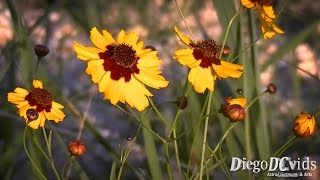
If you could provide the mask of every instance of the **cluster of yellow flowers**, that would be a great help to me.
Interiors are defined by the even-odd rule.
[[[104,99],[108,99],[114,105],[119,102],[125,103],[139,111],[143,110],[149,106],[148,97],[152,96],[151,92],[145,87],[148,86],[157,89],[167,87],[169,83],[161,74],[162,73],[159,67],[162,61],[158,58],[156,50],[151,48],[144,48],[142,41],[138,41],[139,37],[135,32],[126,33],[122,29],[115,39],[106,29],[99,32],[95,26],[90,33],[90,39],[95,47],[90,47],[84,46],[78,42],[74,42],[74,49],[78,58],[87,63],[86,73],[90,75],[94,83],[98,84],[98,91],[104,95]],[[176,27],[174,29],[180,41],[186,45],[186,48],[176,50],[173,57],[181,64],[191,68],[188,76],[188,80],[193,86],[195,91],[199,93],[204,93],[207,88],[210,92],[214,91],[215,80],[229,77],[238,78],[242,75],[243,66],[225,61],[220,59],[221,47],[213,40],[203,40],[195,42],[189,37],[185,35]],[[43,88],[42,82],[34,79],[33,84],[34,88],[30,91],[18,87],[12,92],[8,94],[8,101],[14,103],[19,110],[19,115],[25,118],[27,125],[34,129],[44,126],[46,119],[58,122],[64,120],[65,114],[60,110],[64,107],[55,101],[49,92]],[[242,5],[247,8],[256,8],[259,13],[259,17],[264,38],[271,38],[277,33],[282,34],[284,32],[274,24],[275,15],[270,0],[241,0]],[[245,119],[245,110],[246,100],[242,98],[231,99],[226,100],[225,104],[220,109],[222,113],[232,121],[238,121]],[[298,117],[294,128],[294,132],[301,136],[305,137],[314,133],[315,128],[305,124],[305,113]],[[314,124],[314,119],[310,121]]]

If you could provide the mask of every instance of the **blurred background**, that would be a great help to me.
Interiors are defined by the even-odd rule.
[[[87,112],[87,120],[81,137],[87,145],[87,154],[76,159],[78,163],[71,173],[71,178],[77,179],[80,171],[92,179],[108,178],[112,163],[117,160],[122,149],[132,145],[133,149],[128,161],[128,166],[123,173],[124,179],[150,178],[144,150],[143,138],[139,136],[137,142],[128,141],[137,131],[139,124],[128,117],[108,101],[104,101],[102,95],[98,93],[96,86],[91,81],[91,77],[84,73],[86,66],[84,62],[77,59],[73,47],[73,42],[76,41],[87,46],[92,46],[89,36],[90,28],[107,29],[114,37],[122,28],[126,31],[134,31],[139,35],[145,46],[149,45],[155,47],[163,63],[161,67],[164,75],[170,82],[169,88],[153,91],[155,104],[164,102],[175,101],[177,97],[182,95],[188,71],[172,59],[175,50],[183,46],[177,38],[173,30],[175,25],[188,35],[188,31],[173,0],[120,0],[116,1],[102,0],[83,1],[69,0],[2,0],[0,4],[0,170],[0,177],[11,179],[32,179],[32,168],[23,150],[22,137],[25,121],[16,114],[16,108],[7,102],[7,93],[13,91],[16,87],[31,88],[31,79],[36,65],[36,58],[32,47],[37,44],[46,45],[51,52],[39,63],[39,78],[58,101],[65,106],[66,119],[60,124],[53,124],[60,136],[53,140],[53,156],[58,168],[61,169],[68,155],[64,144],[75,138],[79,130],[82,113]],[[272,153],[291,136],[292,121],[300,111],[307,111],[315,115],[320,109],[320,73],[319,69],[320,49],[320,30],[319,17],[320,1],[306,0],[288,0],[286,1],[274,1],[275,13],[280,13],[275,23],[285,31],[285,35],[279,35],[269,40],[263,40],[259,23],[254,12],[244,14],[253,17],[257,26],[254,31],[260,39],[256,41],[257,55],[255,64],[261,68],[254,75],[255,79],[251,81],[257,92],[264,90],[267,85],[272,82],[278,86],[278,93],[272,96],[264,96],[260,103],[264,103],[265,115],[270,144],[269,148]],[[220,0],[177,0],[187,22],[197,40],[209,38],[214,39],[221,44],[227,24],[239,6],[239,1],[231,1],[232,7]],[[313,138],[299,141],[288,150],[287,155],[295,157],[310,156],[320,161],[319,132]],[[243,47],[249,47],[250,41],[247,21],[244,17],[242,21],[237,21],[226,44],[232,49],[238,49],[238,42],[235,37],[241,29]],[[235,96],[238,88],[246,90],[241,83],[234,80],[216,83],[216,90],[219,97],[216,108],[223,103],[222,99],[228,96]],[[187,109],[183,116],[187,120],[196,109],[201,110],[200,105],[205,99],[192,91],[190,99],[193,109]],[[216,121],[210,121],[209,138],[213,146],[219,139],[222,130]],[[177,109],[174,104],[159,106],[169,120],[173,118]],[[165,131],[156,116],[151,116],[152,127],[161,134]],[[158,157],[160,164],[166,160],[161,151]],[[319,167],[313,178],[320,177]],[[245,61],[253,61],[248,55]],[[50,169],[43,161],[43,167]],[[200,160],[195,156],[194,162]],[[216,119],[224,119],[220,115]],[[48,170],[47,174],[53,174]]]

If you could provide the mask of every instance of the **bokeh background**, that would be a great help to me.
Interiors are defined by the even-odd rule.
[[[187,34],[187,30],[174,1],[170,0],[120,0],[116,1],[102,0],[83,1],[69,0],[1,0],[0,5],[0,169],[0,177],[11,179],[32,179],[32,168],[22,148],[22,135],[25,122],[16,113],[16,108],[7,102],[7,93],[13,91],[16,86],[30,88],[30,80],[35,69],[36,59],[33,49],[34,44],[42,44],[47,46],[51,52],[41,62],[39,68],[39,77],[54,95],[65,107],[67,116],[63,122],[55,126],[60,136],[53,141],[53,155],[59,170],[68,156],[63,145],[78,135],[83,113],[88,117],[81,137],[87,145],[87,154],[77,159],[78,163],[71,173],[71,178],[77,179],[80,172],[84,172],[91,179],[108,179],[112,164],[118,157],[122,149],[132,145],[133,149],[128,161],[129,167],[124,172],[124,179],[138,179],[137,172],[141,178],[150,177],[144,151],[143,138],[139,136],[136,144],[127,140],[135,134],[139,124],[128,117],[108,101],[104,101],[88,75],[84,73],[87,64],[77,59],[73,47],[74,40],[91,47],[89,35],[91,28],[106,29],[114,36],[122,29],[136,32],[145,43],[156,48],[159,56],[163,61],[161,68],[166,79],[170,81],[169,88],[153,91],[155,103],[174,101],[182,94],[188,71],[172,58],[175,49],[182,46],[172,29],[176,26]],[[257,63],[261,71],[255,75],[256,81],[251,81],[263,90],[271,81],[278,86],[278,93],[272,96],[266,96],[262,98],[266,111],[271,149],[275,150],[285,142],[291,134],[292,121],[299,112],[307,111],[315,115],[320,109],[320,72],[319,68],[320,50],[320,12],[320,1],[306,0],[274,1],[276,12],[281,12],[276,22],[286,33],[266,41],[261,38],[257,41]],[[225,31],[226,23],[233,15],[227,14],[234,11],[234,7],[222,6],[216,2],[223,0],[177,0],[196,40],[211,38],[221,43]],[[309,156],[320,161],[319,132],[313,138],[299,141],[288,150],[287,155],[295,157]],[[222,82],[216,83],[216,90],[222,98],[236,94],[236,89],[243,88],[241,84],[231,80],[232,86]],[[218,142],[222,129],[211,121],[209,131],[209,141]],[[161,111],[171,119],[176,110],[174,103],[160,106]],[[204,97],[193,92],[191,104],[199,109]],[[154,117],[151,122],[154,128],[161,134],[163,130],[158,118]],[[247,29],[243,28],[243,41],[246,48],[249,44]],[[257,27],[255,30],[259,37],[261,31],[256,18]],[[312,178],[320,178],[319,167]],[[165,163],[165,157],[159,154],[158,161]],[[246,27],[249,22],[243,21],[238,25]],[[235,1],[235,8],[239,8],[239,2]],[[236,34],[236,29],[231,29],[232,34]],[[235,45],[226,43],[233,49]],[[233,41],[232,36],[227,42]],[[246,61],[252,61],[249,56]],[[183,115],[188,116],[189,111]],[[220,177],[218,172],[215,176]]]

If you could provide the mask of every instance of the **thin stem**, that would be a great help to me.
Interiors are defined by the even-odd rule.
[[[174,143],[175,155],[177,163],[178,170],[180,177],[181,178],[182,178],[181,165],[180,166],[179,151],[177,141],[176,136],[177,138],[176,131],[174,128],[173,133]]]
[[[166,141],[165,139],[161,137],[158,133],[155,132],[150,128],[144,124],[143,120],[138,117],[133,111],[130,107],[129,109],[131,112],[134,118],[132,118],[141,124],[141,125],[149,131],[155,136],[163,143],[167,142]]]
[[[168,142],[167,141],[164,145],[165,155],[166,161],[166,165],[167,175],[169,180],[172,180],[171,166],[170,163],[169,148]]]
[[[297,138],[296,136],[292,136],[288,141],[275,152],[272,156],[273,157],[277,157],[282,155],[282,153],[286,151],[297,139]]]
[[[223,53],[222,53],[227,39],[231,26],[236,17],[240,14],[241,10],[241,8],[238,12],[237,10],[237,13],[233,16],[229,22],[228,27],[227,25],[226,33],[224,37],[223,42],[221,46],[220,54],[219,55],[219,59],[221,59]]]
[[[43,127],[42,126],[42,131],[44,135],[45,140],[48,152],[49,157],[50,159],[49,163],[52,168],[53,171],[57,179],[59,180],[61,179],[58,173],[53,160],[51,152],[51,147],[50,143],[46,134],[45,128]]]
[[[88,113],[91,106],[92,101],[94,94],[95,90],[94,92],[94,88],[91,88],[90,92],[89,93],[89,97],[86,108],[82,117],[79,123],[79,128],[77,136],[77,139],[80,139],[83,129],[85,122],[87,118]]]
[[[182,111],[179,109],[176,114],[175,118],[171,126],[168,134],[167,136],[169,139],[176,126],[176,124],[179,118]]]
[[[175,3],[177,7],[181,17],[189,32],[191,36],[192,41],[194,42],[194,38],[193,34],[191,30],[186,22],[185,18],[182,12],[180,7],[177,2],[177,0],[175,0]]]
[[[26,125],[24,130],[23,139],[24,151],[25,149],[26,154],[33,166],[34,166],[36,170],[43,179],[47,180],[47,179],[44,174],[43,174],[39,168],[35,163],[32,158],[27,149],[26,142],[26,133],[28,126]]]
[[[207,132],[208,126],[209,117],[208,115],[205,119],[205,123],[204,130],[203,138],[201,159],[200,170],[200,180],[202,180],[202,174],[204,166],[204,160],[206,145],[207,136]],[[207,107],[207,111],[206,113],[207,115],[210,114],[211,102],[212,97],[213,93],[214,92],[210,92],[209,95],[208,103]]]
[[[70,155],[66,161],[65,162],[62,169],[62,179],[65,179],[64,176],[66,168],[70,161],[71,162],[73,160],[74,156]]]
[[[222,144],[224,140],[232,129],[237,125],[239,121],[228,125],[227,129],[217,145],[207,160],[206,159],[205,165],[207,165],[210,161],[211,158],[214,157],[217,151]],[[201,168],[200,171],[194,179],[197,179],[199,176],[200,173],[200,180],[201,178],[201,174],[202,176]]]
[[[133,145],[129,146],[129,147],[124,154],[123,159],[121,161],[121,165],[119,169],[117,180],[120,180],[124,166],[127,160],[132,149]],[[132,143],[135,143],[136,140],[142,126],[141,124],[140,124],[135,136],[132,141]]]
[[[149,96],[148,98],[149,102],[151,103],[152,107],[160,118],[165,125],[168,125],[168,122],[166,118],[160,113],[158,109],[154,104],[151,98]]]

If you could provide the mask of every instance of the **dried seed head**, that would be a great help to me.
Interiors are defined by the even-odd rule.
[[[84,143],[80,140],[71,140],[68,144],[68,149],[71,155],[75,156],[79,156],[83,155],[86,151],[86,147]]]
[[[43,45],[35,45],[34,47],[34,51],[36,55],[37,55],[39,59],[46,56],[49,52],[49,50],[47,46]]]

